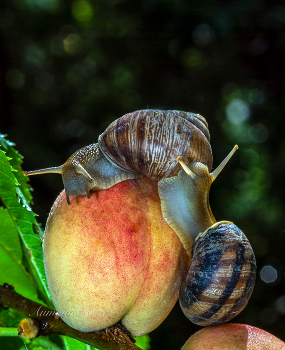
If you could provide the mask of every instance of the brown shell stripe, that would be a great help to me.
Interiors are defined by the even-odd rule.
[[[256,266],[255,259],[252,259],[252,256],[254,256],[254,254],[251,247],[250,246],[251,256],[247,258],[249,259],[245,259],[244,264],[242,270],[244,270],[244,266],[246,271],[244,276],[243,277],[246,281],[246,283],[242,293],[240,297],[236,298],[234,303],[228,313],[223,317],[219,319],[219,323],[224,323],[231,319],[232,318],[242,310],[244,309],[246,305],[253,290],[253,287],[255,283],[256,275]]]
[[[125,157],[128,157],[129,150],[128,143],[128,139],[125,137],[128,132],[129,126],[129,122],[128,118],[123,117],[116,120],[112,123],[109,126],[99,137],[98,143],[101,149],[105,155],[110,161],[120,165],[127,170],[133,170],[128,167],[122,165],[125,161]]]
[[[190,128],[190,124],[184,119],[178,116],[173,117],[170,113],[166,114],[158,113],[152,118],[147,118],[146,124],[144,148],[151,158],[150,166],[146,169],[142,169],[144,174],[150,177],[158,179],[169,176],[174,168],[177,164],[176,158],[180,155],[185,154],[190,145],[193,132]]]
[[[130,154],[130,158],[126,159],[126,164],[136,170],[153,179],[160,179],[169,175],[173,168],[177,164],[176,157],[179,154],[183,154],[189,146],[192,132],[185,136],[181,137],[176,130],[180,123],[185,123],[185,121],[179,117],[173,118],[173,115],[160,111],[153,111],[151,110],[146,113],[146,111],[142,111],[131,114],[130,118],[129,139],[130,145],[135,145],[132,154]],[[177,118],[179,118],[179,122],[177,124]]]
[[[216,300],[213,298],[214,303],[211,308],[199,315],[193,320],[193,322],[206,319],[212,318],[219,310],[223,311],[222,308],[227,302],[229,298],[233,292],[236,286],[240,276],[240,267],[242,264],[244,256],[244,248],[241,243],[236,245],[236,259],[233,264],[233,268],[232,275],[225,286],[223,294]],[[203,295],[204,291],[199,295],[197,296],[198,300],[203,299]],[[223,312],[227,312],[226,308]],[[219,268],[219,263],[217,268]]]
[[[187,120],[197,127],[198,129],[202,131],[202,132],[206,137],[209,142],[210,142],[210,134],[208,128],[208,124],[205,118],[198,114],[193,113],[189,112],[185,112],[179,111],[179,115]]]

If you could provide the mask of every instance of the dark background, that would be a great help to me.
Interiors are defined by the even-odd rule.
[[[116,0],[97,1],[93,0],[1,0],[0,11],[0,132],[5,133],[24,157],[23,169],[30,170],[60,165],[78,148],[94,142],[110,122],[126,113],[145,108],[176,109],[201,113],[207,120],[210,128],[215,168],[237,142],[240,148],[212,187],[210,202],[216,220],[227,219],[235,222],[248,236],[256,255],[258,266],[256,286],[248,306],[234,321],[260,327],[285,340],[285,268],[284,181],[285,142],[284,133],[285,71],[285,2],[253,0],[227,1],[151,0],[136,1]],[[177,304],[166,321],[151,334],[152,348],[179,349],[194,331],[201,329],[188,321]],[[63,185],[59,175],[44,175],[31,178],[31,184],[34,189],[34,211],[39,214],[38,220],[44,226],[49,209]]]

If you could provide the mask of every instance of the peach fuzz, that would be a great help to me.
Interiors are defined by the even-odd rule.
[[[245,350],[285,350],[285,343],[278,338],[265,331],[255,327],[243,324],[235,324],[231,323],[213,327],[206,327],[192,335],[182,348],[182,350]]]
[[[90,192],[90,199],[84,196],[75,198],[71,197],[71,205],[67,204],[64,190],[57,198],[50,212],[46,226],[43,243],[45,268],[49,290],[56,309],[67,324],[83,332],[103,329],[121,320],[134,337],[148,333],[154,329],[165,319],[177,300],[181,281],[185,276],[189,261],[188,257],[175,233],[162,218],[157,184],[146,178],[141,179],[124,181],[107,190]]]

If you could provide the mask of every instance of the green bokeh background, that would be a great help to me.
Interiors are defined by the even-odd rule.
[[[260,327],[285,340],[285,245],[284,202],[285,148],[284,125],[285,79],[285,1],[270,1],[252,0],[242,1],[144,0],[140,1],[112,0],[99,1],[93,0],[0,0],[0,132],[6,134],[24,156],[24,170],[30,170],[60,165],[78,148],[97,141],[98,135],[115,119],[126,113],[145,108],[176,109],[201,113],[207,120],[210,128],[215,168],[236,143],[241,147],[211,188],[210,201],[215,218],[233,220],[245,233],[251,242],[257,258],[258,270],[256,286],[248,306],[234,321]],[[152,348],[179,349],[194,331],[201,329],[188,321],[177,304],[167,320],[151,334]],[[34,211],[40,215],[38,221],[44,225],[50,207],[63,185],[59,175],[47,175],[30,178],[34,191]],[[263,281],[259,271],[263,271]]]

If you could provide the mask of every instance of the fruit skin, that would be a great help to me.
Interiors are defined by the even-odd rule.
[[[123,324],[135,337],[148,333],[157,327],[166,317],[176,302],[182,278],[184,278],[189,264],[189,259],[176,234],[163,220],[160,208],[160,201],[157,189],[157,184],[146,178],[124,181],[109,189],[90,193],[90,199],[84,196],[71,199],[71,205],[67,204],[64,190],[57,198],[48,217],[43,244],[45,268],[49,290],[56,309],[67,324],[83,332],[103,329],[121,320]]]
[[[192,335],[182,348],[182,350],[249,350],[285,350],[285,343],[278,338],[265,331],[255,327],[243,324],[235,324],[231,323],[213,327],[206,327]]]

